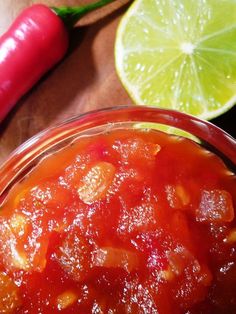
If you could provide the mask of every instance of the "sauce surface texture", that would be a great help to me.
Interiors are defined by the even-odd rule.
[[[19,183],[12,190],[0,211],[0,313],[77,313],[112,314],[119,313],[149,314],[189,313],[236,313],[236,225],[235,221],[236,195],[236,179],[219,158],[189,140],[172,136],[156,131],[145,131],[126,129],[82,138],[60,151],[44,159]]]

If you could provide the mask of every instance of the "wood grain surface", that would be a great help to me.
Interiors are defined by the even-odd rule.
[[[119,81],[114,69],[114,40],[118,22],[123,13],[127,8],[127,1],[119,0],[81,19],[77,26],[71,34],[70,47],[69,51],[64,60],[45,76],[17,105],[0,127],[0,164],[4,161],[13,150],[28,138],[45,128],[68,117],[82,113],[91,110],[104,107],[132,103]],[[18,0],[0,0],[0,34],[7,30],[8,26],[22,9],[31,4],[40,1]],[[39,2],[52,6],[69,5],[67,6],[80,5],[93,1],[65,0],[42,0]]]
[[[117,26],[120,18],[127,8],[127,0],[118,0],[108,6],[90,14],[82,19],[71,34],[71,41],[69,52],[62,62],[46,75],[17,105],[8,117],[0,126],[0,164],[4,161],[13,150],[28,138],[45,128],[55,123],[71,116],[95,109],[110,106],[133,103],[121,85],[115,72],[114,63],[114,42]],[[31,4],[39,1],[21,0],[0,0],[0,34],[4,33],[17,15],[23,8]],[[212,121],[236,137],[236,109],[235,107],[225,115]],[[68,6],[85,4],[96,0],[81,1],[77,0],[39,0],[42,3],[52,6],[68,5]]]

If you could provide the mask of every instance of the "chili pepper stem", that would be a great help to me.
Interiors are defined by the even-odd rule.
[[[57,8],[52,6],[52,10],[62,19],[65,24],[69,29],[73,27],[80,18],[90,12],[104,6],[110,3],[115,1],[113,0],[101,0],[94,3],[91,3],[83,6],[75,7],[61,7]]]

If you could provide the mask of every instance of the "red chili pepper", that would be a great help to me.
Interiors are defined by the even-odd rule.
[[[50,8],[44,5],[37,4],[27,8],[19,15],[9,29],[0,39],[0,123],[16,103],[44,74],[64,57],[68,48],[68,29],[73,26],[83,15],[115,0],[100,0],[100,1],[80,7],[72,8],[67,7],[57,8]]]

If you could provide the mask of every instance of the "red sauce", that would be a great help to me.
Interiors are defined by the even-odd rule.
[[[1,209],[0,220],[0,313],[125,313],[190,313],[236,313],[236,225],[234,216],[236,203],[236,179],[219,158],[189,140],[167,135],[158,131],[116,130],[109,133],[83,138],[64,149],[44,159],[32,172],[13,188]]]

